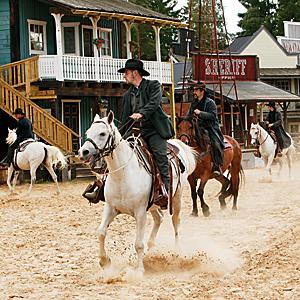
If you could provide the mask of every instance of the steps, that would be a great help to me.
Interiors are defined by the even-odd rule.
[[[76,164],[75,166],[76,177],[74,178],[79,179],[90,179],[88,180],[92,181],[96,180],[96,176],[92,173],[91,169],[84,164]]]

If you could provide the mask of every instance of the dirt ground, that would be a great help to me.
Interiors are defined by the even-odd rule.
[[[220,210],[216,195],[220,187],[217,182],[211,181],[206,188],[206,198],[211,210],[211,217],[190,217],[191,208],[190,191],[186,189],[182,207],[179,247],[175,247],[170,215],[165,214],[165,219],[158,236],[156,247],[145,255],[145,275],[141,278],[134,272],[135,254],[134,248],[135,226],[133,218],[124,215],[118,216],[109,228],[106,246],[112,261],[112,268],[105,273],[98,264],[98,244],[95,232],[101,220],[102,204],[91,206],[80,196],[88,181],[74,181],[61,184],[62,195],[54,196],[55,186],[51,183],[34,185],[31,197],[23,198],[19,195],[9,197],[6,185],[0,186],[0,299],[181,299],[300,299],[300,164],[294,165],[293,179],[286,178],[287,168],[285,164],[281,178],[274,178],[272,183],[257,182],[263,174],[263,169],[245,170],[246,181],[240,192],[238,203],[238,211],[231,211],[231,201],[225,211]],[[146,238],[153,222],[149,214]],[[19,193],[23,192],[28,186],[24,185],[16,187]]]

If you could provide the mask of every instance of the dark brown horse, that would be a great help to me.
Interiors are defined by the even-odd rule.
[[[224,162],[222,168],[223,173],[227,170],[229,170],[230,178],[223,175],[215,178],[212,175],[212,157],[209,143],[209,138],[205,129],[200,128],[196,125],[197,120],[194,118],[179,118],[177,122],[177,137],[187,144],[193,147],[198,151],[199,155],[195,171],[189,176],[188,180],[190,185],[193,204],[193,208],[192,215],[196,216],[198,215],[197,196],[198,195],[200,199],[202,211],[204,216],[210,216],[209,207],[204,200],[204,189],[208,180],[213,178],[219,181],[222,185],[219,195],[219,200],[221,209],[225,209],[226,205],[225,198],[233,196],[233,205],[232,209],[237,210],[237,198],[241,179],[244,175],[241,164],[242,157],[242,153],[239,143],[233,138],[226,135],[225,138]],[[200,185],[197,191],[197,182],[200,178]]]

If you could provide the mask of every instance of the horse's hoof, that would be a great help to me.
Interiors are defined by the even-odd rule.
[[[202,212],[205,217],[209,217],[210,216],[210,212],[208,208],[207,210],[202,210]]]
[[[221,204],[220,206],[221,210],[225,210],[226,208],[226,204]]]
[[[111,261],[109,257],[103,257],[102,259],[101,257],[99,263],[102,268],[106,268],[110,266],[111,265]]]
[[[237,211],[237,206],[233,206],[232,209],[232,210]]]
[[[194,211],[192,211],[192,214],[191,212],[190,216],[197,217],[198,217],[198,212]]]

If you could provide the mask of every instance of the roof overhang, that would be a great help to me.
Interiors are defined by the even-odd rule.
[[[281,102],[300,102],[300,97],[296,95],[275,87],[271,85],[265,83],[261,81],[236,81],[237,95],[237,100],[235,93],[232,82],[229,83],[223,82],[222,87],[222,93],[228,100],[233,102],[238,101],[245,104],[251,102],[266,102],[270,101]],[[219,90],[219,86],[211,84],[207,84],[207,88],[214,92],[218,94]]]
[[[141,23],[149,23],[154,25],[169,26],[173,26],[179,28],[186,28],[189,26],[179,21],[177,21],[169,20],[156,18],[140,16],[131,15],[127,14],[117,13],[104,12],[87,10],[77,9],[71,9],[72,14],[76,15],[87,16],[95,16],[104,17],[108,19],[116,19],[120,21],[136,22]]]

